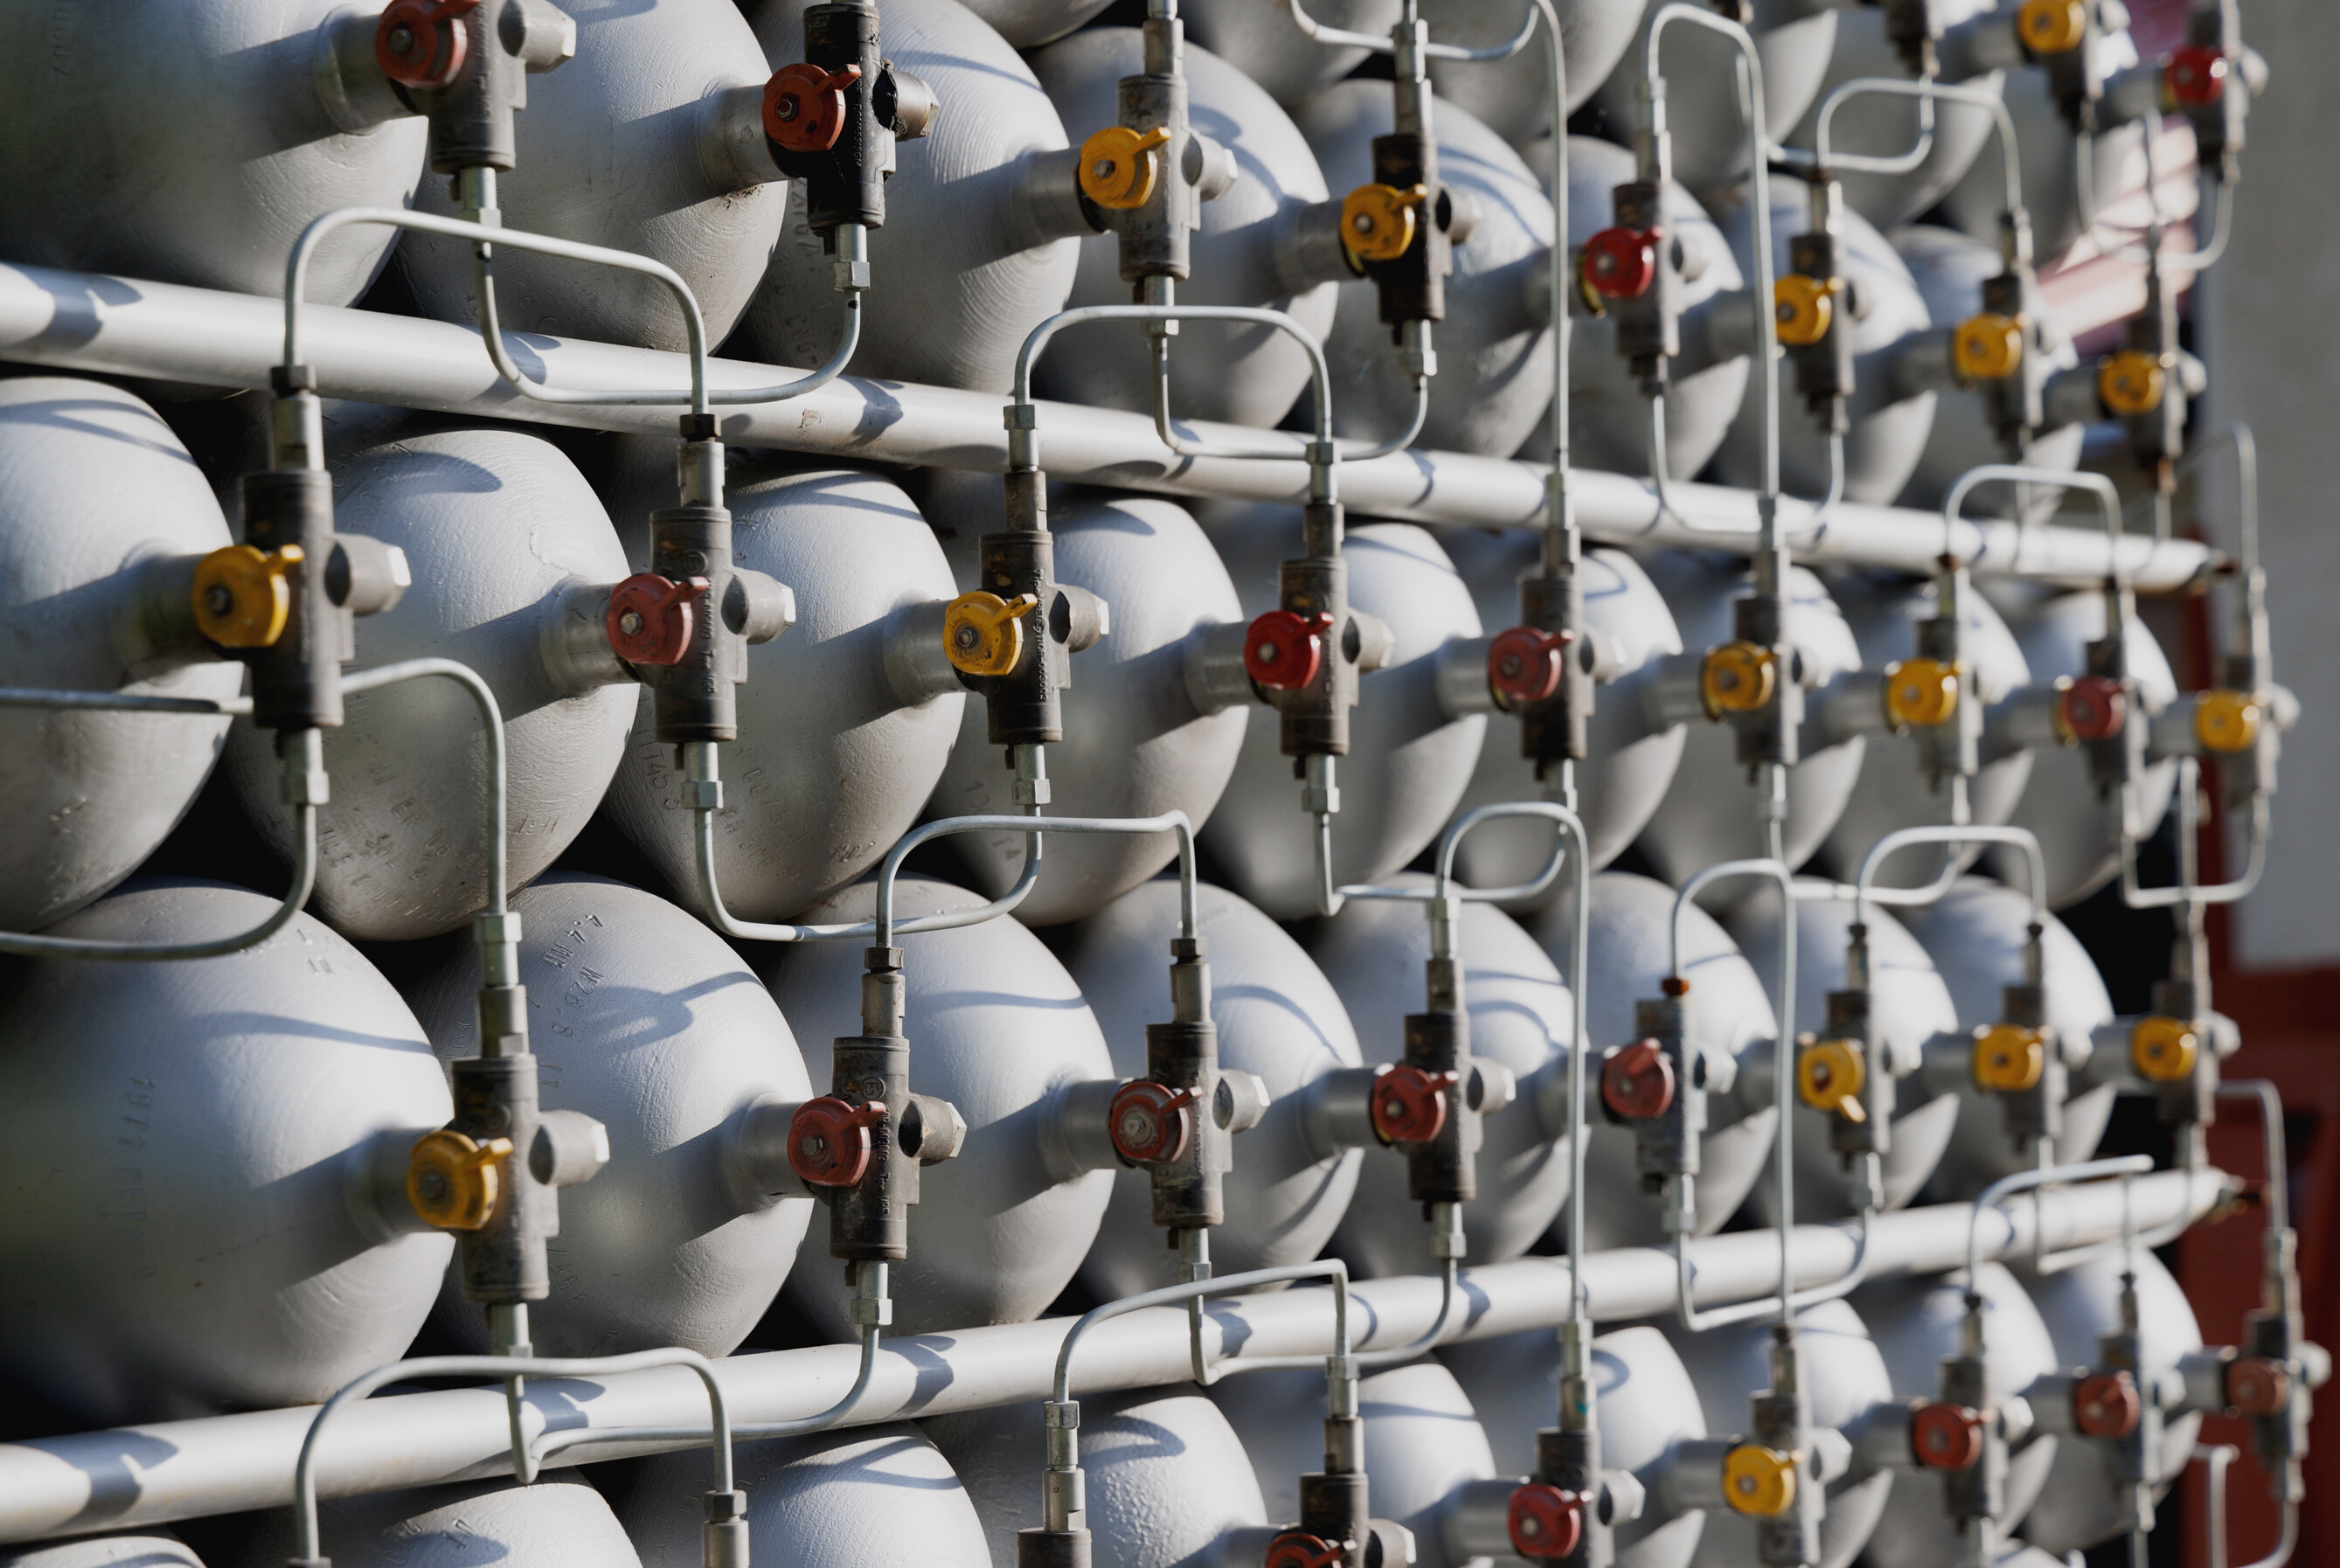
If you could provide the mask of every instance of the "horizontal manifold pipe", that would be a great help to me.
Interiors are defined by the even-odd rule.
[[[0,1541],[25,1541],[291,1504],[295,1462],[313,1406],[128,1427],[0,1446]],[[317,1460],[321,1494],[343,1495],[510,1474],[511,1438],[501,1391],[483,1388],[375,1398],[340,1414]],[[927,1416],[1046,1398],[1067,1317],[895,1340],[881,1351],[866,1396],[846,1424]],[[665,1368],[591,1380],[531,1380],[532,1428],[681,1426],[705,1422],[706,1394],[694,1373]],[[858,1362],[855,1345],[736,1355],[714,1364],[732,1421],[742,1425],[797,1419],[826,1410],[851,1386]],[[1985,1257],[2019,1257],[2117,1238],[2124,1220],[2118,1183],[2027,1195],[1983,1218],[1980,1244]],[[1075,1394],[1175,1384],[1190,1377],[1186,1315],[1173,1308],[1148,1310],[1100,1325],[1085,1343]],[[1309,1355],[1329,1351],[1333,1324],[1328,1292],[1300,1289],[1215,1302],[1205,1343],[1215,1355]],[[1569,1269],[1565,1259],[1529,1258],[1467,1272],[1465,1340],[1557,1325],[1567,1314]],[[1869,1275],[1931,1275],[1963,1266],[1971,1207],[1951,1204],[1883,1215],[1872,1223]],[[1671,1311],[1675,1275],[1671,1254],[1638,1247],[1589,1255],[1581,1271],[1593,1317],[1613,1323]],[[1706,1237],[1690,1244],[1697,1302],[1713,1305],[1776,1290],[1780,1251],[1766,1232]],[[1358,1349],[1406,1344],[1430,1328],[1440,1308],[1437,1280],[1413,1275],[1353,1285],[1352,1324]],[[2235,1190],[2223,1173],[2165,1172],[2136,1180],[2133,1222],[2140,1234],[2206,1214]],[[1793,1240],[1799,1287],[1828,1283],[1851,1266],[1854,1239],[1849,1226],[1799,1226]],[[547,1462],[553,1465],[653,1452],[677,1444],[567,1447]]]
[[[64,370],[221,387],[263,388],[283,349],[283,303],[254,296],[43,268],[0,264],[0,359]],[[584,407],[531,402],[499,381],[471,329],[351,309],[303,306],[302,345],[323,395],[473,416],[671,434],[681,407]],[[1001,395],[846,377],[796,401],[723,411],[725,440],[859,462],[1003,472],[1008,458]],[[1302,435],[1196,422],[1192,438],[1206,446],[1247,448],[1288,442],[1290,462],[1176,457],[1166,451],[1146,414],[1040,403],[1041,467],[1053,477],[1173,495],[1303,503],[1308,491]],[[1532,527],[1542,519],[1545,470],[1536,465],[1462,454],[1413,451],[1342,466],[1341,495],[1354,514],[1447,526]],[[1755,505],[1750,492],[1687,483],[1668,486],[1673,513],[1662,515],[1644,481],[1618,474],[1576,470],[1570,481],[1581,526],[1598,541],[1733,548],[1752,543]],[[1810,509],[1789,501],[1781,522],[1798,560],[1932,571],[1946,541],[1937,513],[1842,502],[1817,530],[1805,524]],[[2037,526],[2020,541],[2014,523],[1972,520],[1957,522],[1948,541],[1973,571],[2093,586],[2108,575],[2108,542],[2099,530]],[[506,333],[523,372],[571,391],[689,384],[686,356],[528,333]],[[2198,541],[2126,539],[2118,563],[2139,590],[2171,591],[2200,586],[2225,561]],[[717,359],[708,366],[710,389],[760,387],[785,374],[775,367]]]

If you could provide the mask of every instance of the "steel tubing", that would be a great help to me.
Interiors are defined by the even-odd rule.
[[[215,386],[263,388],[282,350],[282,303],[236,293],[28,266],[0,265],[0,358],[62,370]],[[324,395],[473,416],[669,434],[678,407],[583,407],[532,402],[497,378],[471,328],[349,309],[310,307],[302,312],[303,345]],[[725,440],[859,462],[1005,471],[1008,452],[998,395],[847,377],[795,401],[725,411]],[[1148,415],[1044,402],[1038,406],[1042,469],[1055,477],[1166,494],[1301,503],[1307,492],[1302,435],[1195,422],[1190,434],[1207,447],[1289,442],[1290,462],[1177,457],[1165,451]],[[1546,501],[1543,468],[1499,459],[1414,451],[1342,466],[1344,499],[1353,514],[1448,526],[1537,527]],[[1753,497],[1724,487],[1670,483],[1666,516],[1642,480],[1579,470],[1570,487],[1585,534],[1602,542],[1742,548],[1753,541]],[[1797,559],[1931,572],[1945,543],[1941,517],[1919,511],[1842,502],[1817,527],[1791,502],[1780,524]],[[522,371],[571,391],[685,383],[682,355],[508,332]],[[2020,540],[2023,576],[2093,586],[2107,576],[2109,541],[2095,530],[2038,525]],[[2118,564],[2139,591],[2169,591],[2202,586],[2225,559],[2197,541],[2123,539]],[[2013,522],[1968,519],[1956,523],[1949,543],[1976,574],[2017,571],[2018,530]],[[780,372],[771,366],[719,359],[709,362],[709,386],[719,391],[767,385]]]
[[[290,1504],[295,1461],[315,1410],[307,1406],[117,1429],[0,1445],[0,1541],[24,1541]],[[321,1495],[343,1495],[509,1474],[511,1436],[499,1387],[379,1397],[345,1411],[316,1464]],[[887,1345],[851,1424],[934,1415],[1047,1397],[1055,1359],[1071,1318],[896,1339]],[[532,1379],[527,1395],[536,1427],[689,1425],[705,1421],[706,1393],[692,1371],[663,1368],[593,1379]],[[856,1379],[858,1347],[840,1345],[733,1356],[715,1364],[728,1409],[743,1426],[794,1419],[826,1409]],[[2123,1225],[2120,1183],[2028,1194],[1979,1226],[1983,1256],[2013,1258],[2116,1238]],[[1165,1385],[1190,1377],[1187,1315],[1164,1307],[1101,1324],[1087,1343],[1074,1393]],[[1217,1357],[1323,1355],[1333,1342],[1330,1292],[1299,1289],[1213,1303],[1205,1345]],[[1469,1339],[1557,1325],[1568,1314],[1567,1260],[1532,1257],[1471,1271],[1462,1278],[1470,1317],[1453,1337]],[[1878,1216],[1869,1235],[1869,1277],[1943,1273],[1963,1264],[1971,1208],[1951,1204]],[[1587,1255],[1581,1272],[1592,1317],[1611,1323],[1663,1314],[1674,1305],[1675,1260],[1663,1250],[1631,1248]],[[1691,1241],[1696,1301],[1710,1305],[1776,1289],[1780,1253],[1767,1232],[1745,1232]],[[1353,1284],[1351,1325],[1358,1348],[1407,1343],[1429,1326],[1440,1309],[1437,1280],[1419,1275]],[[2160,1172],[2133,1183],[2134,1222],[2142,1232],[2205,1215],[2236,1190],[2223,1172]],[[1856,1237],[1849,1226],[1797,1227],[1793,1260],[1800,1287],[1839,1277],[1851,1264]],[[548,1460],[548,1466],[683,1446],[649,1443],[570,1448]]]

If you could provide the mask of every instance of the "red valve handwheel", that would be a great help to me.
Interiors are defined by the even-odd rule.
[[[780,67],[767,82],[762,108],[763,129],[769,139],[789,152],[814,154],[830,151],[840,138],[846,114],[845,89],[860,79],[859,66],[848,65],[834,74],[809,64],[798,63]]]
[[[1193,1088],[1173,1088],[1151,1080],[1136,1079],[1122,1085],[1111,1100],[1107,1120],[1113,1145],[1122,1158],[1134,1165],[1175,1162],[1185,1154],[1194,1134]]]
[[[2143,1410],[2137,1384],[2127,1371],[2095,1374],[2082,1380],[2074,1390],[2073,1402],[2076,1425],[2084,1435],[2111,1440],[2124,1439],[2137,1426]]]
[[[611,649],[622,660],[638,665],[669,666],[680,662],[691,646],[694,631],[694,602],[709,591],[708,579],[694,577],[679,582],[647,571],[628,578],[612,590],[605,617],[605,630]]]
[[[1566,632],[1554,633],[1526,626],[1513,626],[1492,639],[1488,654],[1488,677],[1491,690],[1507,704],[1532,704],[1546,700],[1558,693],[1564,670],[1563,662],[1572,636]]]
[[[1602,1063],[1601,1090],[1605,1106],[1618,1117],[1629,1120],[1656,1118],[1671,1107],[1674,1096],[1676,1073],[1657,1040],[1645,1039],[1607,1052]]]
[[[2289,1374],[2282,1365],[2264,1356],[2237,1357],[2226,1369],[2226,1390],[2229,1404],[2239,1414],[2248,1416],[2271,1416],[2281,1413],[2288,1403]]]
[[[812,1186],[847,1187],[858,1185],[868,1172],[875,1150],[871,1129],[887,1115],[885,1103],[872,1100],[857,1107],[838,1097],[827,1095],[801,1104],[791,1119],[788,1146],[789,1165],[800,1179]]]
[[[1981,1459],[1984,1449],[1984,1417],[1972,1408],[1944,1403],[1932,1403],[1919,1408],[1913,1415],[1911,1432],[1912,1447],[1919,1463],[1929,1468],[1958,1473],[1969,1469]]]
[[[2185,45],[2173,51],[2165,68],[2165,79],[2171,99],[2182,105],[2205,108],[2221,100],[2230,66],[2225,53],[2214,45]]]
[[[392,0],[378,20],[375,40],[376,63],[392,82],[410,89],[427,90],[448,86],[459,75],[467,56],[469,31],[461,20],[477,8],[481,0]]]
[[[2064,729],[2075,738],[2086,742],[2111,739],[2120,732],[2126,719],[2127,697],[2120,682],[2101,675],[2085,675],[2073,680],[2059,694],[2059,712]]]
[[[1519,1485],[1511,1493],[1507,1508],[1507,1523],[1510,1540],[1519,1556],[1528,1559],[1564,1559],[1575,1553],[1582,1531],[1582,1504],[1580,1495],[1545,1484],[1530,1482]]]
[[[1343,1547],[1310,1533],[1296,1530],[1281,1533],[1269,1542],[1264,1557],[1264,1568],[1334,1568],[1347,1555]]]
[[[1655,230],[1641,231],[1620,226],[1599,231],[1583,243],[1581,264],[1585,283],[1592,292],[1607,299],[1635,299],[1647,293],[1657,278],[1659,233]]]
[[[1377,1136],[1386,1143],[1426,1142],[1435,1138],[1444,1125],[1448,1112],[1448,1097],[1458,1079],[1454,1072],[1430,1073],[1409,1065],[1399,1065],[1375,1077],[1370,1105],[1371,1122]]]
[[[1331,630],[1332,618],[1325,613],[1305,618],[1286,610],[1265,610],[1249,624],[1244,652],[1245,673],[1261,687],[1288,690],[1304,689],[1314,681],[1323,664],[1324,635]]]

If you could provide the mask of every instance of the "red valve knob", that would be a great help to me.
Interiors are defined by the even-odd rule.
[[[1512,1491],[1507,1506],[1507,1523],[1510,1539],[1518,1555],[1529,1559],[1563,1559],[1575,1553],[1582,1531],[1582,1503],[1580,1495],[1545,1484],[1526,1482]]]
[[[477,8],[481,0],[392,0],[378,20],[374,51],[378,65],[391,81],[406,88],[427,90],[449,86],[460,72],[468,54],[468,29],[461,20]]]
[[[1570,632],[1553,633],[1525,626],[1514,626],[1499,634],[1489,646],[1488,674],[1491,690],[1506,704],[1532,704],[1549,700],[1560,690],[1566,649],[1573,638]]]
[[[1979,1412],[1966,1406],[1935,1402],[1919,1407],[1913,1416],[1911,1432],[1912,1448],[1919,1464],[1932,1469],[1958,1472],[1968,1470],[1980,1461],[1984,1452],[1985,1418]]]
[[[696,576],[679,582],[647,571],[630,577],[612,590],[605,617],[605,630],[610,647],[620,660],[638,665],[675,665],[682,660],[691,645],[694,630],[693,602],[709,591],[709,581]]]
[[[1637,298],[1648,292],[1657,277],[1659,231],[1613,227],[1596,233],[1583,243],[1581,264],[1584,283],[1591,292],[1608,299]]]
[[[1264,1568],[1333,1568],[1346,1557],[1345,1548],[1304,1532],[1295,1530],[1281,1533],[1268,1543]]]
[[[2226,1368],[2226,1389],[2228,1403],[2238,1414],[2248,1416],[2271,1416],[2281,1413],[2288,1404],[2289,1374],[2282,1365],[2264,1356],[2238,1357]]]
[[[2164,79],[2169,96],[2176,104],[2204,108],[2220,102],[2230,65],[2224,52],[2216,46],[2188,44],[2173,50],[2165,67]]]
[[[1371,1123],[1377,1136],[1385,1143],[1426,1142],[1435,1138],[1444,1125],[1448,1111],[1448,1096],[1459,1079],[1454,1072],[1430,1073],[1409,1065],[1399,1065],[1378,1075],[1374,1080],[1370,1107]]]
[[[2143,1408],[2136,1382],[2127,1371],[2087,1376],[2077,1385],[2073,1396],[2076,1425],[2087,1436],[2112,1440],[2126,1438],[2137,1426]]]
[[[1193,1136],[1195,1091],[1190,1088],[1173,1088],[1152,1080],[1139,1079],[1124,1084],[1113,1097],[1108,1112],[1109,1132],[1115,1148],[1123,1159],[1134,1165],[1175,1162],[1186,1153]]]
[[[1662,1115],[1672,1104],[1676,1080],[1673,1067],[1656,1039],[1643,1039],[1627,1047],[1612,1048],[1603,1056],[1601,1093],[1609,1111],[1621,1119],[1649,1119]]]
[[[768,81],[763,100],[762,123],[767,137],[787,151],[807,154],[826,153],[840,139],[846,113],[845,89],[860,79],[859,66],[849,65],[832,74],[810,64],[797,63],[779,68]]]
[[[1249,624],[1244,653],[1244,671],[1258,685],[1274,690],[1300,690],[1314,681],[1322,665],[1324,637],[1332,628],[1332,616],[1324,613],[1307,618],[1282,609],[1263,612]]]
[[[2105,676],[2087,675],[2076,678],[2058,695],[2058,718],[2062,728],[2075,739],[2084,741],[2105,741],[2118,735],[2125,722],[2127,697],[2120,682]]]
[[[882,1121],[887,1108],[883,1102],[872,1100],[858,1107],[834,1096],[824,1096],[802,1104],[792,1116],[787,1149],[790,1166],[798,1177],[808,1185],[845,1188],[858,1185],[868,1172],[875,1150],[871,1128]]]

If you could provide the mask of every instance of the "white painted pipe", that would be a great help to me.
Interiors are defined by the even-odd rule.
[[[147,1526],[180,1519],[290,1504],[295,1459],[315,1412],[312,1407],[211,1417],[0,1445],[0,1543]],[[331,1497],[507,1474],[511,1440],[502,1390],[491,1387],[374,1399],[344,1411],[317,1458],[319,1494]],[[1046,1398],[1067,1317],[898,1339],[887,1345],[850,1425],[939,1414]],[[660,1368],[595,1380],[530,1380],[531,1427],[688,1425],[706,1420],[706,1392],[693,1371]],[[730,1357],[714,1364],[733,1421],[746,1424],[797,1418],[828,1408],[856,1378],[858,1349],[844,1345]],[[2026,1196],[1980,1224],[1981,1255],[2004,1259],[2106,1240],[2121,1234],[2123,1199],[2117,1182]],[[1076,1394],[1175,1384],[1190,1377],[1186,1314],[1168,1307],[1115,1319],[1086,1340]],[[1214,1303],[1205,1343],[1215,1355],[1324,1355],[1333,1335],[1329,1294],[1302,1289]],[[1569,1266],[1565,1258],[1530,1257],[1467,1273],[1469,1320],[1454,1337],[1469,1340],[1556,1325],[1567,1314]],[[1869,1277],[1938,1274],[1963,1264],[1971,1207],[1950,1204],[1880,1215],[1871,1224]],[[1593,1318],[1614,1322],[1665,1313],[1674,1305],[1674,1259],[1662,1250],[1634,1248],[1587,1255],[1581,1275]],[[1696,1239],[1688,1245],[1700,1305],[1742,1299],[1777,1288],[1780,1249],[1768,1232],[1747,1232]],[[1407,1343],[1425,1331],[1439,1312],[1438,1281],[1411,1275],[1352,1285],[1352,1327],[1359,1349]],[[2161,1172],[2133,1183],[2134,1223],[2145,1231],[2204,1215],[2235,1189],[2223,1172]],[[1836,1279],[1851,1265],[1854,1235],[1849,1226],[1799,1226],[1793,1238],[1799,1286]],[[552,1465],[656,1451],[676,1444],[570,1446],[548,1461]]]
[[[43,268],[0,264],[0,358],[71,371],[261,389],[282,352],[282,303],[253,296]],[[484,417],[672,434],[679,407],[583,407],[533,402],[499,381],[471,328],[346,309],[309,307],[302,312],[303,349],[324,395]],[[729,410],[721,421],[726,440],[854,461],[1004,472],[1007,452],[997,395],[845,377],[799,400]],[[1290,443],[1291,462],[1176,458],[1165,451],[1146,415],[1044,402],[1039,405],[1041,465],[1051,476],[1155,492],[1300,503],[1307,493],[1302,435],[1196,423],[1195,437],[1210,447]],[[1544,468],[1495,458],[1415,451],[1343,467],[1344,499],[1355,514],[1452,526],[1536,527],[1544,505]],[[1753,501],[1746,491],[1671,483],[1664,519],[1642,480],[1584,470],[1570,477],[1580,523],[1596,541],[1735,548],[1752,542]],[[1802,507],[1788,505],[1780,524],[1797,559],[1930,572],[1946,544],[1938,514],[1843,502],[1816,531]],[[524,372],[578,391],[686,383],[682,355],[527,334],[507,334]],[[2041,526],[2021,546],[2025,576],[2091,587],[2107,577],[2108,541],[2091,530]],[[2200,542],[2131,537],[2119,542],[2120,566],[2138,590],[2168,590],[2201,584],[2224,561]],[[1954,523],[1948,543],[1978,576],[2004,571],[2017,560],[2013,523],[1977,518]],[[774,368],[718,359],[708,365],[711,388],[768,385]]]

